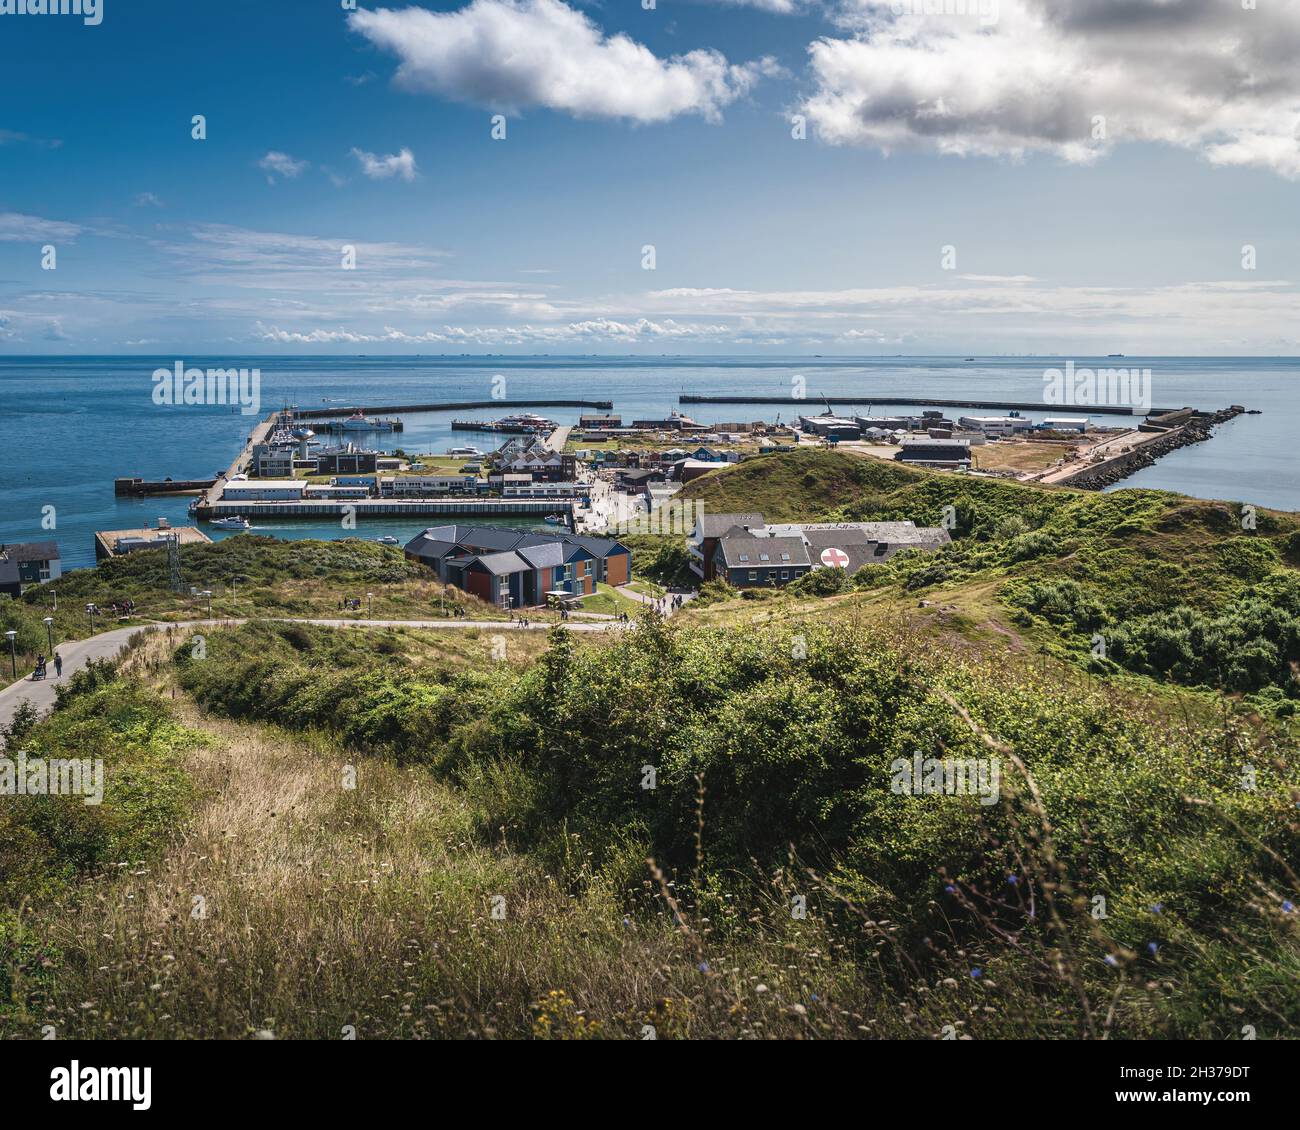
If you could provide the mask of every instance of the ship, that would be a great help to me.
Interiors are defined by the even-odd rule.
[[[522,413],[503,417],[494,421],[453,421],[451,425],[453,430],[466,430],[496,432],[508,434],[547,434],[559,427],[557,423],[533,413]]]
[[[216,527],[224,529],[241,530],[246,530],[251,529],[251,525],[246,518],[239,516],[230,516],[221,518],[213,519],[210,524]]]
[[[383,419],[374,417],[366,418],[362,412],[358,411],[341,420],[330,420],[326,426],[330,432],[369,431],[399,431],[403,430],[402,420],[395,418]]]

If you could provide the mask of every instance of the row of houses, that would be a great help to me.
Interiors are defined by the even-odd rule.
[[[767,523],[760,512],[699,515],[687,545],[692,570],[703,580],[724,579],[734,587],[783,586],[817,568],[840,568],[852,573],[867,565],[882,564],[904,549],[935,551],[950,543],[948,531],[937,527],[918,527],[912,522],[814,523]]]
[[[617,540],[570,534],[545,534],[495,527],[481,527],[453,524],[428,528],[404,546],[405,557],[430,567],[443,583],[451,584],[501,608],[524,608],[545,605],[549,598],[569,599],[594,594],[598,582],[614,586],[626,584],[631,577],[631,551]]]

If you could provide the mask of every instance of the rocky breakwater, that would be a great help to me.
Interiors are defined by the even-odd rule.
[[[1077,489],[1100,490],[1120,482],[1138,470],[1152,465],[1161,457],[1173,451],[1211,438],[1215,426],[1247,411],[1242,406],[1234,405],[1217,412],[1195,416],[1185,423],[1130,451],[1083,470],[1063,484]]]

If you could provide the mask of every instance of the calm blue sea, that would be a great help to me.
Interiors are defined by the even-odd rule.
[[[783,418],[818,409],[818,395],[857,397],[877,415],[906,410],[889,404],[888,395],[1040,401],[1043,369],[1065,363],[1049,358],[794,358],[754,360],[750,358],[470,357],[457,358],[187,357],[185,363],[201,367],[259,367],[262,381],[261,415],[287,402],[305,411],[331,405],[492,399],[495,378],[504,377],[506,398],[609,398],[623,418],[667,416],[681,393],[789,396],[794,375],[805,377],[808,400],[784,406],[692,406],[684,411],[704,422]],[[153,370],[174,365],[176,357],[86,357],[82,358],[0,358],[0,542],[57,539],[66,568],[93,564],[93,531],[146,525],[160,516],[184,523],[189,498],[118,499],[113,495],[113,478],[132,474],[151,479],[205,477],[230,464],[255,420],[220,407],[159,407],[152,402]],[[1074,358],[1076,365],[1150,367],[1155,405],[1217,409],[1236,402],[1263,412],[1222,425],[1213,440],[1174,453],[1123,484],[1300,511],[1300,466],[1295,428],[1300,413],[1300,358],[1127,358],[1120,360]],[[366,437],[382,448],[441,452],[455,443],[482,443],[487,437],[450,431],[450,414],[407,415],[403,434]],[[287,522],[259,528],[280,537],[342,536],[338,526]],[[421,522],[363,522],[360,535],[411,537]],[[576,422],[577,410],[538,410],[563,423]],[[55,530],[41,528],[46,506],[54,506]],[[502,412],[486,410],[466,415],[490,418]]]

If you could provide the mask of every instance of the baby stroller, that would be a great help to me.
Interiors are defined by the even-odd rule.
[[[46,677],[46,660],[42,655],[37,662],[32,677],[32,681],[44,680]]]

